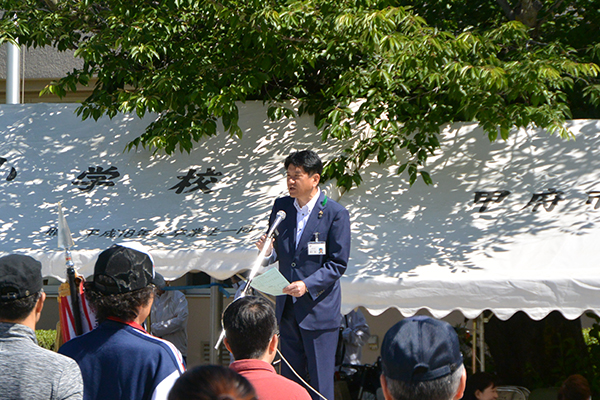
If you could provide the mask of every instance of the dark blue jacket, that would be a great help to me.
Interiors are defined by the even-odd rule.
[[[281,273],[291,282],[301,280],[306,284],[308,292],[300,298],[293,298],[295,315],[300,328],[308,330],[337,329],[340,325],[341,292],[339,279],[346,270],[350,252],[350,224],[348,211],[338,203],[328,198],[322,191],[310,216],[296,250],[295,241],[296,221],[297,211],[294,205],[294,199],[289,196],[277,199],[274,204],[270,218],[271,225],[278,211],[283,209],[286,213],[286,218],[278,227],[278,234],[275,241],[275,249]],[[318,240],[326,242],[326,255],[308,255],[308,242],[315,241],[315,232],[318,232]],[[278,321],[280,321],[287,296],[277,296],[276,309]]]
[[[138,329],[117,321],[107,320],[90,332],[70,340],[61,347],[59,352],[74,359],[78,363],[83,376],[85,400],[119,400],[151,400],[155,394],[155,399],[166,399],[169,391],[175,381],[184,371],[180,353],[173,345],[166,341],[152,336]]]

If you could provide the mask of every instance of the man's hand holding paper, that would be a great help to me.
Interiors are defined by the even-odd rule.
[[[264,273],[254,278],[251,283],[251,287],[263,293],[275,296],[279,296],[284,294],[283,289],[287,287],[290,283],[279,271],[277,268],[272,268]]]

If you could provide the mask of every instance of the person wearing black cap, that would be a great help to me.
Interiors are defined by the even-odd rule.
[[[40,317],[46,296],[42,288],[43,283],[40,263],[29,256],[15,255],[0,257],[0,399],[27,400],[67,399],[72,400],[83,399],[83,384],[80,369],[73,360],[38,346],[35,331],[35,327]]]
[[[383,393],[386,400],[457,400],[462,398],[466,383],[466,371],[464,367],[457,334],[448,323],[423,316],[415,316],[401,321],[390,328],[384,337],[381,348],[382,369],[381,382]]]
[[[111,399],[134,399],[138,400],[167,399],[168,393],[176,380],[185,370],[181,354],[171,343],[148,334],[141,326],[150,313],[154,295],[152,283],[154,278],[154,267],[151,257],[147,253],[119,245],[114,245],[100,254],[95,265],[93,281],[86,283],[85,292],[86,298],[96,313],[99,324],[94,330],[71,340],[63,345],[59,352],[75,359],[81,368],[84,384],[84,400]]]

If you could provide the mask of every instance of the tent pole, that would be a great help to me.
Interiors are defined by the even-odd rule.
[[[485,368],[485,352],[484,329],[484,322],[485,324],[483,313],[478,317],[478,327],[479,333],[478,337],[479,343],[479,349],[480,371],[484,372]]]
[[[472,340],[472,361],[471,370],[473,374],[476,373],[477,369],[477,330],[478,328],[477,319],[473,319],[472,321],[473,327],[472,331],[473,335]]]
[[[220,348],[216,349],[214,348],[219,338],[221,331],[221,318],[223,307],[223,297],[217,284],[217,283],[221,282],[216,279],[211,277],[210,302],[210,334],[210,344],[209,363],[214,365],[217,364],[221,365],[221,353]]]

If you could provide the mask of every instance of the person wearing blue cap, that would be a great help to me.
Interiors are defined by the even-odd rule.
[[[390,328],[384,337],[381,348],[382,371],[381,382],[383,393],[386,400],[457,400],[462,398],[466,384],[466,371],[464,367],[457,334],[448,323],[424,316],[416,316],[402,320]]]

